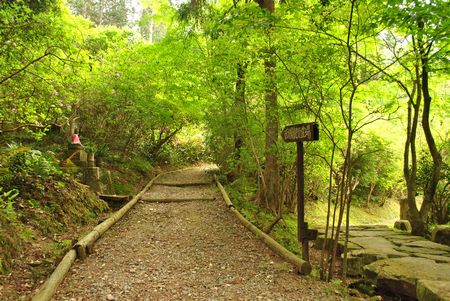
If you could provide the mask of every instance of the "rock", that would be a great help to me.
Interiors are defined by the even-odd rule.
[[[357,250],[349,252],[350,256],[355,257],[361,258],[361,265],[363,266],[367,264],[369,264],[377,260],[385,259],[389,258],[386,254],[382,254],[376,251],[367,249],[360,249],[362,250]],[[405,258],[408,255],[404,254]]]
[[[350,237],[366,237],[379,236],[383,236],[388,235],[392,233],[392,230],[388,229],[384,230],[375,230],[369,231],[371,230],[367,230],[359,231],[361,230],[355,231],[350,231],[349,234]]]
[[[405,243],[406,246],[417,247],[419,247],[431,249],[438,250],[446,252],[450,252],[450,247],[445,245],[441,244],[426,240],[421,240],[417,241]]]
[[[361,225],[357,226],[350,226],[350,231],[355,230],[359,230],[376,231],[383,231],[390,230],[388,226],[386,225]],[[342,228],[345,229],[345,228],[346,227]]]
[[[423,280],[419,280],[417,283],[416,293],[419,301],[450,301],[450,281],[437,281]]]
[[[364,274],[367,279],[375,284],[378,288],[378,289],[390,292],[394,294],[406,296],[412,298],[417,298],[416,289],[416,283],[418,279],[422,279],[444,281],[450,281],[450,264],[439,264],[430,259],[414,257],[404,257],[402,258],[391,258],[377,261],[368,265],[364,266]]]
[[[450,256],[446,256],[427,254],[416,253],[418,252],[415,253],[411,255],[415,257],[420,257],[429,259],[433,260],[437,263],[449,263],[450,265]]]
[[[383,301],[383,297],[379,296],[374,296],[370,297],[367,299],[365,300],[368,301]]]
[[[447,252],[442,250],[431,248],[426,248],[415,246],[401,245],[403,246],[395,247],[394,249],[400,252],[404,252],[412,254],[418,253],[419,254],[439,255],[442,255],[447,253]]]
[[[444,244],[448,246],[450,246],[450,226],[442,225],[437,225],[432,232],[432,241],[437,243]]]
[[[382,237],[356,237],[351,239],[355,246],[356,245],[361,246],[357,249],[350,250],[347,260],[347,276],[358,276],[363,274],[363,267],[368,264],[383,259],[399,257],[406,257],[410,255],[395,250],[396,246],[384,238]]]
[[[385,238],[376,236],[374,237],[356,237],[352,238],[352,242],[361,246],[364,250],[362,254],[375,255],[379,259],[383,258],[404,257],[409,255],[398,251],[394,249],[395,245]]]
[[[394,228],[399,230],[411,232],[412,229],[411,226],[410,222],[407,220],[396,220],[394,224]]]
[[[405,233],[406,234],[400,233],[392,234],[394,235],[385,236],[385,238],[392,242],[394,244],[398,246],[411,242],[422,240],[426,240],[422,237],[416,236],[412,236]]]
[[[115,298],[112,294],[109,294],[106,296],[106,300],[111,301],[117,300]]]
[[[352,276],[350,277],[362,275],[361,274],[362,272],[361,260],[362,262],[361,257],[352,256],[351,253],[347,258],[347,276]]]

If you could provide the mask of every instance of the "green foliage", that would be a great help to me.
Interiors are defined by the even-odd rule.
[[[13,1],[8,5],[0,5],[0,45],[2,49],[0,54],[0,109],[1,131],[16,131],[22,128],[32,130],[45,130],[52,123],[61,124],[74,101],[80,79],[77,75],[84,67],[86,57],[80,47],[81,36],[79,29],[85,28],[86,23],[71,16],[65,8],[57,1]]]
[[[86,150],[107,158],[110,162],[146,175],[153,164],[185,164],[209,159],[219,164],[235,189],[232,197],[263,226],[273,218],[268,212],[258,212],[259,196],[264,180],[266,148],[265,125],[271,113],[278,114],[281,128],[288,124],[316,121],[320,124],[320,141],[305,144],[306,199],[320,212],[330,193],[333,200],[346,162],[351,162],[353,169],[351,176],[355,196],[369,205],[395,195],[401,188],[400,175],[408,101],[404,87],[399,88],[399,80],[409,88],[414,82],[414,65],[419,57],[414,43],[421,39],[429,51],[430,88],[433,92],[432,129],[440,135],[439,143],[447,140],[448,94],[446,87],[448,68],[448,31],[447,4],[440,0],[431,3],[410,0],[358,1],[350,24],[351,1],[321,1],[277,3],[275,12],[270,14],[253,1],[230,3],[197,1],[186,3],[144,1],[139,34],[130,29],[115,27],[127,24],[127,1],[92,1],[70,0],[69,5],[73,12],[94,22],[72,15],[61,1],[6,1],[0,8],[0,144],[6,145],[4,133],[21,131],[43,141],[52,124],[62,125],[63,132],[70,132],[77,125]],[[48,233],[68,223],[63,216],[69,214],[83,220],[76,212],[59,204],[46,202],[41,196],[50,188],[65,193],[71,187],[64,179],[53,154],[40,149],[15,146],[0,153],[0,183],[9,194],[4,199],[13,195],[16,187],[22,193],[2,206],[12,212],[18,199],[31,208],[45,210],[60,216],[60,222],[48,227],[49,216],[42,217],[37,227]],[[295,145],[278,140],[276,146],[281,178],[280,198],[287,212],[295,211]],[[274,69],[278,107],[275,112],[267,112],[265,100],[268,77],[263,63],[269,59],[277,62]],[[424,155],[419,163],[419,186],[426,185],[431,166],[430,158]],[[448,163],[445,163],[440,187],[442,204],[448,199]],[[285,224],[274,232],[284,240],[294,224],[287,216]],[[116,183],[118,193],[131,193],[135,183]],[[425,144],[424,138],[419,133],[417,145]],[[69,163],[65,170],[80,171]],[[351,150],[349,161],[345,161],[348,146]],[[23,188],[34,191],[29,195],[23,195]],[[448,149],[443,156],[448,159]]]
[[[96,145],[90,142],[87,142],[83,144],[83,150],[88,153],[96,153],[97,151],[97,149]]]
[[[36,150],[29,150],[24,152],[20,152],[11,158],[11,163],[10,167],[11,172],[15,174],[15,176],[23,178],[31,176],[47,179],[51,176],[61,176],[62,172],[59,166],[57,161],[53,158],[51,153],[44,154],[40,151]]]
[[[17,189],[13,189],[8,191],[3,191],[4,187],[0,187],[0,210],[5,214],[7,218],[13,221],[15,221],[17,217],[17,214],[14,207],[14,201],[17,197],[19,195],[19,191]]]
[[[354,150],[353,173],[354,181],[358,182],[355,193],[361,197],[368,196],[366,197],[368,204],[373,197],[378,199],[381,205],[387,197],[395,196],[399,192],[397,185],[402,181],[402,174],[400,173],[399,158],[396,158],[394,153],[389,145],[387,141],[373,133],[370,135],[358,139]]]
[[[71,9],[75,15],[80,15],[94,22],[98,25],[113,25],[118,27],[122,27],[128,25],[128,13],[132,13],[130,11],[131,1],[127,0],[104,0],[100,1],[94,0],[69,0],[68,3]]]
[[[152,166],[148,159],[140,156],[136,156],[128,162],[126,162],[126,166],[130,169],[139,173],[143,176],[146,176],[152,168]]]

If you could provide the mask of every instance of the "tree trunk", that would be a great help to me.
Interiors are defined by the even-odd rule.
[[[419,39],[419,48],[421,57],[422,79],[423,108],[422,119],[422,126],[427,143],[433,162],[433,167],[431,177],[424,189],[423,203],[420,209],[421,220],[426,221],[429,212],[435,197],[438,183],[440,178],[440,174],[442,163],[442,158],[437,148],[432,134],[429,120],[431,104],[432,99],[429,93],[429,82],[427,66],[428,62],[427,52],[423,47],[421,39]],[[419,28],[423,29],[423,22],[419,22]]]
[[[262,192],[262,197],[267,206],[277,214],[278,214],[279,192],[280,188],[279,181],[279,169],[277,145],[279,128],[279,119],[275,75],[276,61],[274,57],[272,57],[270,49],[265,49],[266,54],[267,56],[264,62],[266,79],[265,100],[265,116],[266,120],[265,129],[265,157],[266,161],[265,166],[265,172],[264,176],[266,185],[266,189]],[[259,7],[273,13],[275,9],[275,0],[257,0]],[[270,30],[268,34],[270,35]]]
[[[148,30],[149,30],[148,42],[151,44],[153,43],[154,39],[154,16],[153,9],[150,9],[149,16],[150,14],[150,22],[148,26],[149,26]]]
[[[100,0],[99,3],[99,17],[98,24],[101,25],[103,24],[103,20],[104,8],[104,0]]]
[[[279,128],[279,122],[277,96],[275,85],[275,70],[276,62],[272,59],[267,59],[265,63],[267,82],[268,80],[265,98],[265,115],[266,119],[265,134],[265,156],[266,160],[265,171],[266,191],[264,193],[264,197],[269,207],[276,213],[278,213],[279,179],[279,170],[278,157],[277,144]]]
[[[367,197],[367,207],[371,206],[370,205],[370,201],[375,187],[376,186],[375,183],[371,183],[370,185],[370,189]]]
[[[416,139],[419,115],[422,97],[419,68],[416,63],[415,72],[415,80],[414,89],[410,97],[408,104],[408,115],[407,136],[404,153],[404,175],[407,186],[407,200],[409,220],[412,228],[412,234],[423,236],[425,232],[425,223],[420,216],[415,199],[416,195],[417,162],[416,143]],[[414,103],[414,97],[416,98]]]
[[[325,255],[325,249],[327,253],[329,252],[328,243],[329,231],[331,211],[332,187],[333,189],[333,175],[334,159],[336,147],[336,142],[335,144],[333,140],[333,145],[331,153],[330,163],[329,170],[328,195],[327,200],[327,208],[326,223],[325,232],[324,243],[322,247],[320,259],[320,278],[324,281],[326,272],[325,269],[325,261],[324,263]]]
[[[83,7],[82,14],[83,18],[87,19],[88,2],[88,0],[84,0],[83,3]]]
[[[241,148],[244,142],[243,135],[243,129],[241,125],[243,124],[242,119],[243,121],[245,113],[244,110],[245,103],[246,81],[245,77],[247,65],[246,63],[239,63],[237,66],[237,79],[235,85],[235,94],[234,109],[233,118],[235,122],[236,128],[233,136],[234,136],[235,159],[238,160],[240,159],[240,154]]]

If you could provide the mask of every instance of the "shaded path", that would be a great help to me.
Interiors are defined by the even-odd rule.
[[[54,300],[230,300],[341,300],[339,293],[331,284],[321,282],[311,277],[304,277],[294,274],[291,267],[274,254],[262,243],[243,227],[227,209],[216,188],[212,184],[211,177],[198,167],[168,175],[157,181],[167,184],[153,187],[143,199],[147,200],[164,198],[173,199],[187,197],[191,199],[214,198],[214,200],[164,203],[141,201],[120,221],[97,242],[94,253],[82,262],[77,262],[59,289]],[[192,187],[186,183],[196,183]]]

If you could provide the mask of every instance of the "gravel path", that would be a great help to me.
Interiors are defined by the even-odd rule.
[[[95,252],[82,262],[77,262],[60,287],[54,300],[88,301],[93,300],[343,300],[335,286],[317,280],[312,277],[299,276],[293,272],[292,267],[275,254],[243,227],[226,207],[217,189],[212,186],[185,186],[174,189],[159,185],[152,188],[144,199],[159,198],[163,195],[174,199],[182,195],[201,198],[206,195],[216,197],[211,201],[197,201],[170,203],[158,203],[139,201],[133,209],[98,241],[95,247]],[[158,182],[185,183],[202,181],[206,179],[211,183],[211,179],[202,168],[194,168],[168,175]],[[167,193],[170,189],[174,194]]]

